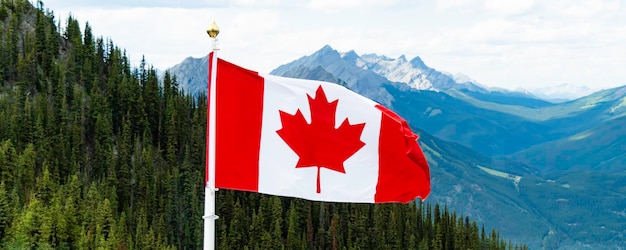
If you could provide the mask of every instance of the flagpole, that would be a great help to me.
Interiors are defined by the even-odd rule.
[[[215,127],[216,121],[216,84],[217,62],[217,52],[219,49],[217,45],[217,36],[219,33],[219,28],[214,21],[206,31],[213,41],[212,56],[209,56],[209,61],[210,68],[209,74],[210,78],[208,84],[209,84],[208,93],[209,101],[208,106],[209,108],[207,128],[207,147],[206,158],[207,164],[206,173],[207,177],[205,185],[205,206],[203,220],[204,218],[204,237],[203,248],[206,250],[215,250],[215,220],[219,218],[215,213],[215,200],[217,188],[215,188],[215,141],[216,131]]]

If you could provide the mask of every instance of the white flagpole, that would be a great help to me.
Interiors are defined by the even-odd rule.
[[[215,220],[219,218],[215,213],[215,193],[217,190],[215,187],[215,141],[216,131],[215,127],[216,121],[216,84],[217,62],[217,52],[219,49],[217,45],[217,36],[219,33],[219,29],[214,21],[206,31],[213,40],[212,57],[209,57],[211,68],[210,67],[209,92],[208,94],[209,98],[208,108],[209,107],[207,130],[207,150],[206,154],[208,180],[205,184],[205,206],[203,220],[204,218],[204,233],[203,248],[206,250],[215,250]]]

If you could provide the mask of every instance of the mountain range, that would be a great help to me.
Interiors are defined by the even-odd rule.
[[[429,67],[418,56],[408,61],[403,55],[395,59],[375,54],[358,55],[355,51],[339,52],[327,45],[314,53],[277,67],[270,74],[335,82],[389,107],[406,119],[420,135],[420,142],[431,166],[432,190],[429,201],[445,203],[454,211],[468,215],[490,227],[497,228],[508,238],[524,242],[533,248],[557,249],[616,248],[625,240],[626,202],[626,86],[604,90],[574,100],[557,103],[549,102],[526,91],[512,91],[487,88],[463,75],[454,76]],[[206,58],[188,58],[169,70],[177,77],[179,85],[191,94],[206,91]]]
[[[582,85],[577,85],[569,83],[561,83],[561,84],[539,87],[530,89],[529,91],[538,97],[547,100],[554,102],[563,102],[576,99],[593,93],[597,91],[587,86]]]

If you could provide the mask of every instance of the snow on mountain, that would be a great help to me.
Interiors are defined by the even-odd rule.
[[[462,74],[457,78],[449,73],[438,71],[427,66],[420,57],[416,57],[408,62],[404,55],[394,59],[385,56],[381,56],[374,54],[363,54],[360,58],[364,63],[362,68],[370,70],[394,82],[406,83],[412,89],[420,90],[443,91],[449,89],[455,89],[459,90],[464,89],[480,92],[486,92],[486,89],[478,84],[477,82]]]
[[[454,75],[453,74],[453,79],[458,83],[473,82],[471,83],[477,84],[477,82],[473,79],[472,79],[468,76],[462,73],[458,73]]]
[[[593,89],[587,86],[583,85],[578,85],[570,83],[562,83],[557,85],[540,87],[528,90],[536,96],[548,100],[572,100],[580,98],[591,94],[599,90],[597,89]]]
[[[543,99],[535,95],[530,91],[527,90],[523,88],[510,89],[499,87],[485,87],[489,92],[494,93],[498,93],[507,94],[513,96],[522,97],[526,97],[535,99],[544,100]]]
[[[366,70],[371,70],[377,74],[385,77],[389,80],[395,82],[400,82],[408,84],[411,88],[419,90],[436,90],[433,85],[427,77],[423,69],[414,66],[406,60],[405,56],[403,55],[396,59],[394,59],[384,56],[379,56],[375,54],[364,54],[357,60],[356,65]]]
[[[516,88],[515,90],[511,90],[513,91],[525,94],[531,96],[537,97],[534,93],[525,89],[520,87],[521,88]],[[509,91],[511,91],[510,89]]]
[[[462,73],[457,73],[453,75],[451,74],[450,74],[456,83],[463,85],[468,85],[470,84],[475,85],[484,89],[490,90],[493,88],[485,86],[481,84],[475,80],[469,77],[469,76]]]

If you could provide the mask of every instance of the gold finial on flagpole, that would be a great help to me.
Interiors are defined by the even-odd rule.
[[[215,21],[214,20],[207,30],[207,34],[213,39],[213,50],[219,50],[218,45],[217,46],[218,42],[217,35],[218,35],[220,30]]]
[[[211,38],[216,39],[216,38],[219,33],[219,28],[216,23],[214,20],[207,30],[207,33]]]

